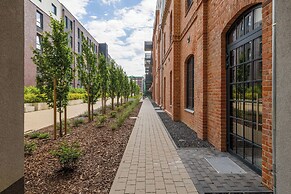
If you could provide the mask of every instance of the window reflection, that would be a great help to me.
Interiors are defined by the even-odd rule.
[[[262,58],[262,37],[255,39],[254,42],[254,57],[255,59]]]
[[[251,162],[252,162],[253,147],[252,144],[251,144],[247,142],[245,142],[245,159],[246,159]]]
[[[250,32],[251,30],[252,32],[252,20],[253,22],[252,17],[252,12],[248,14],[245,18],[245,24],[246,28],[245,30],[246,32],[245,31],[246,34]]]
[[[244,34],[244,20],[243,20],[238,24],[237,29],[237,38],[239,38],[243,36]]]
[[[254,80],[262,80],[262,61],[255,61],[254,64]]]
[[[254,29],[258,28],[262,26],[262,8],[256,8],[258,9],[254,10]]]
[[[250,42],[245,45],[245,61],[248,61],[252,60],[252,41]]]

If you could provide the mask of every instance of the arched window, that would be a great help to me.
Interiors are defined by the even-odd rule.
[[[186,108],[192,110],[194,110],[194,56],[190,56],[186,63]]]

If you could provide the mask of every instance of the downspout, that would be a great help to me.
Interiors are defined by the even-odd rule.
[[[272,149],[273,153],[272,157],[273,175],[273,190],[274,194],[276,194],[276,175],[277,171],[276,166],[276,0],[273,0],[272,3],[272,49]]]

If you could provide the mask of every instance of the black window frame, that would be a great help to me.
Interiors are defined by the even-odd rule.
[[[194,77],[194,57],[192,54],[188,59],[186,63],[186,109],[193,111],[194,111],[194,82],[195,84]]]
[[[37,9],[36,14],[36,26],[41,29],[43,29],[43,14],[39,11]],[[40,22],[38,22],[38,14],[40,17]],[[40,26],[37,24],[40,23]]]
[[[56,15],[57,17],[57,8],[52,2],[52,13]]]

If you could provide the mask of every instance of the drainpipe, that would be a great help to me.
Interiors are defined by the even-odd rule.
[[[276,0],[273,0],[272,3],[272,24],[273,22],[272,29],[272,149],[273,153],[272,158],[273,164],[273,184],[274,184],[273,188],[274,194],[276,194],[276,175],[277,171],[276,166]]]

